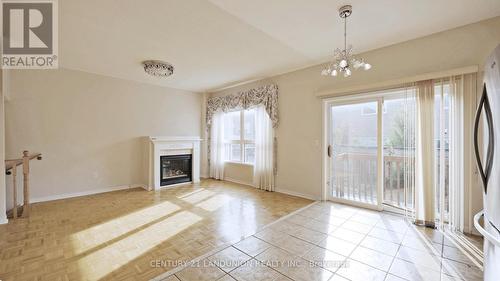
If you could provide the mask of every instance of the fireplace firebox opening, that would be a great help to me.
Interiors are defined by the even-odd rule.
[[[160,156],[160,185],[162,186],[180,183],[188,182],[192,181],[192,154],[185,154],[183,155],[172,155]]]

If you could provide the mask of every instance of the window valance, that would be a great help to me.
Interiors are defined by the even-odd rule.
[[[273,128],[278,127],[278,86],[275,84],[271,84],[249,90],[226,96],[208,98],[207,103],[206,123],[207,127],[211,127],[213,115],[220,111],[225,112],[250,108],[255,106],[264,105],[265,109],[271,120]]]

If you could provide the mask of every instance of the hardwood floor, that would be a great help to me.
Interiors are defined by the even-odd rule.
[[[0,225],[0,280],[147,280],[170,270],[180,264],[249,235],[256,233],[260,227],[313,202],[309,200],[277,193],[263,191],[227,182],[204,180],[200,184],[180,186],[155,192],[148,192],[140,188],[48,202],[33,204],[30,217],[26,219],[11,220],[7,225]]]

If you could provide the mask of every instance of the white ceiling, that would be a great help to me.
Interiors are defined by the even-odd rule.
[[[333,49],[342,45],[343,27],[336,9],[345,4],[352,4],[354,11],[348,22],[348,39],[358,53],[427,35],[500,15],[500,0],[380,0],[376,1],[356,0],[347,1],[326,0],[142,0],[59,0],[59,48],[60,66],[109,76],[195,91],[204,91],[240,82],[269,76],[327,61]],[[140,63],[148,59],[158,59],[172,63],[175,68],[174,75],[166,79],[152,77],[145,74]]]

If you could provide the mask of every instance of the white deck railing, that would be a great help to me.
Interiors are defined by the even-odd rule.
[[[342,153],[334,156],[333,168],[334,170],[332,179],[333,195],[336,197],[373,204],[377,204],[377,157],[375,154],[359,153]],[[413,180],[413,174],[409,168],[409,165],[414,165],[409,160],[402,156],[384,156],[384,203],[400,207],[404,207],[405,197],[405,182],[409,187],[409,182]],[[411,198],[406,197],[407,202],[412,202]]]

